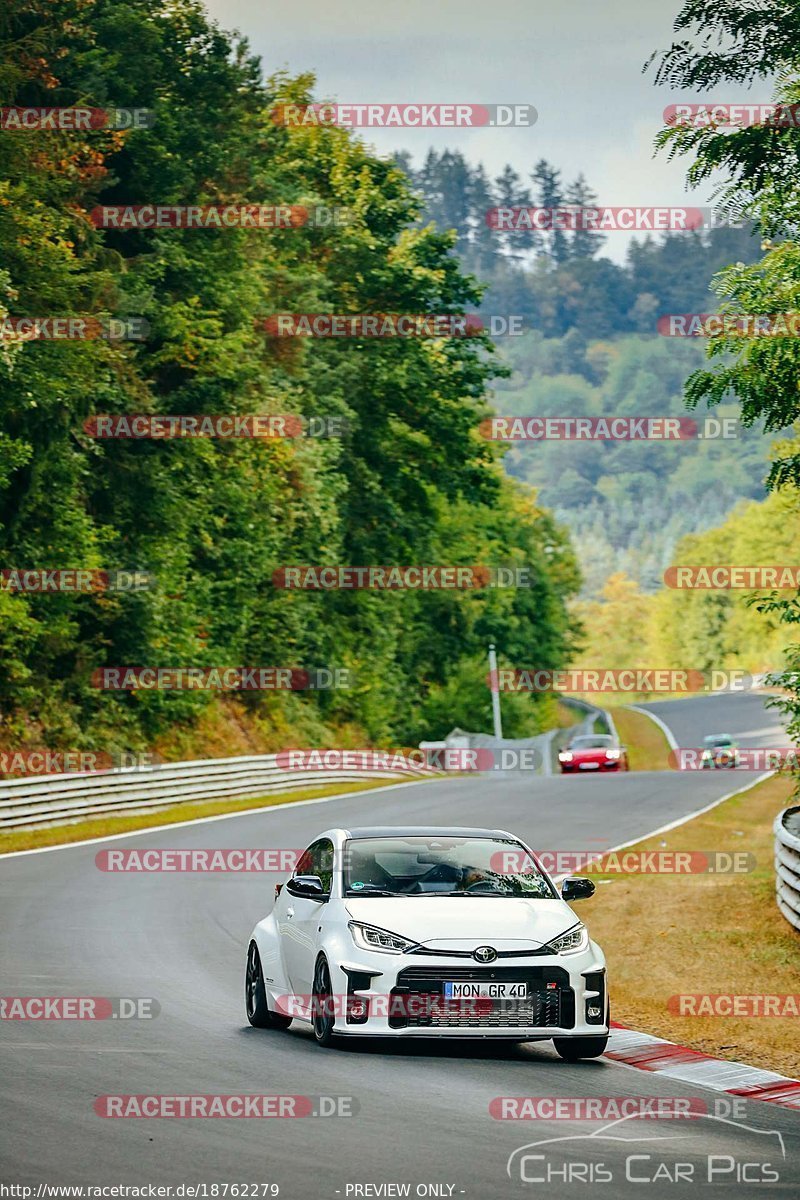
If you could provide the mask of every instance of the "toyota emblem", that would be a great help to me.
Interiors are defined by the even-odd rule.
[[[494,961],[497,957],[497,952],[492,946],[480,946],[473,953],[473,957],[477,962],[484,963],[489,963]]]

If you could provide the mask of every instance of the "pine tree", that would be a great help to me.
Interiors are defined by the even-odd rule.
[[[576,228],[569,238],[569,257],[573,259],[589,259],[598,254],[605,240],[603,235],[594,230],[580,228]],[[566,195],[566,203],[582,210],[589,208],[596,208],[598,199],[597,195],[589,186],[582,171],[573,183],[569,185]]]
[[[561,173],[543,158],[536,165],[531,178],[537,186],[536,205],[551,212],[555,224],[555,210],[563,208],[564,198],[561,182]],[[557,267],[563,264],[569,259],[569,245],[563,229],[553,228],[543,235],[548,255]]]

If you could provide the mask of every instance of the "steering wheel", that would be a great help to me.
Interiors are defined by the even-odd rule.
[[[461,881],[462,874],[460,869],[444,862],[440,862],[433,867],[432,870],[422,877],[422,882],[426,883],[439,882],[451,882],[456,883]]]
[[[468,893],[486,891],[493,893],[496,893],[498,890],[495,886],[494,882],[490,880],[479,880],[470,885],[464,890]]]

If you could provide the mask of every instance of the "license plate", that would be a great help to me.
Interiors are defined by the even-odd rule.
[[[444,998],[449,999],[472,999],[483,998],[500,999],[523,998],[527,997],[527,984],[523,982],[444,982]]]
[[[593,762],[587,762],[579,764],[579,769],[584,770],[593,770],[599,768],[599,763]]]

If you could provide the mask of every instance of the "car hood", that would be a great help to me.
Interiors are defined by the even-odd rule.
[[[560,899],[535,899],[437,895],[431,896],[345,898],[345,906],[352,919],[377,926],[431,947],[448,946],[458,949],[471,949],[486,943],[502,950],[505,943],[525,943],[541,946],[577,924],[579,919],[568,905]]]

